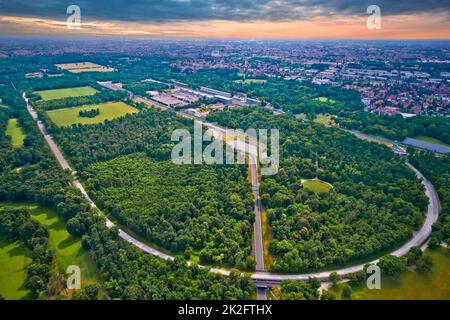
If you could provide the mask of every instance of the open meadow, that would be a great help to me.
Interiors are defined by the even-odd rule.
[[[37,91],[34,93],[38,95],[42,98],[41,99],[46,101],[51,100],[61,99],[71,97],[89,96],[92,95],[96,94],[97,92],[98,91],[93,88],[88,86],[83,86],[85,87],[79,87],[59,89],[47,90]]]
[[[23,146],[24,140],[26,136],[23,130],[18,122],[18,119],[9,119],[8,122],[6,133],[6,135],[10,137],[12,146],[15,148],[19,148]]]
[[[353,300],[446,300],[450,300],[450,285],[448,281],[450,274],[450,251],[444,248],[432,249],[434,250],[427,249],[424,254],[430,256],[433,261],[433,267],[431,273],[427,274],[421,274],[409,269],[396,279],[389,277],[382,277],[381,286],[381,290],[370,290],[365,286],[352,286],[353,292],[351,298]],[[341,300],[341,296],[343,284],[339,284],[337,288],[332,288],[333,292],[337,293],[337,297]]]
[[[134,114],[139,112],[139,110],[122,102],[110,102],[101,104],[70,108],[48,111],[47,113],[50,118],[57,126],[61,127],[70,126],[74,124],[95,124],[104,122],[106,120],[111,120],[129,114]],[[79,112],[82,111],[89,111],[95,109],[99,109],[99,115],[92,118],[86,117],[80,117]]]
[[[32,260],[29,255],[32,254],[23,243],[19,241],[12,241],[2,237],[0,240],[0,294],[9,300],[16,300],[30,298],[30,292],[24,285],[27,275],[26,269]]]
[[[314,180],[302,180],[302,184],[305,189],[310,190],[317,194],[321,193],[325,193],[329,192],[332,188],[330,184],[317,179],[312,179]]]

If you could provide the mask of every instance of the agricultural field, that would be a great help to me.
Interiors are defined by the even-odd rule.
[[[87,86],[84,87],[78,87],[61,89],[45,90],[41,91],[37,91],[34,93],[38,95],[42,98],[41,99],[46,101],[51,100],[61,99],[71,97],[89,96],[92,95],[96,94],[98,92],[94,88]]]
[[[6,132],[6,135],[10,137],[12,146],[15,148],[19,148],[23,146],[24,140],[26,136],[18,121],[18,119],[10,119],[9,118]]]
[[[95,124],[104,122],[106,120],[111,120],[116,118],[121,117],[127,114],[134,114],[139,112],[139,110],[122,102],[110,102],[96,105],[92,105],[80,107],[61,109],[49,111],[47,113],[50,118],[57,126],[62,127],[71,126],[74,124]],[[87,111],[99,108],[100,114],[93,118],[82,117],[78,116],[80,111]]]
[[[310,190],[317,194],[322,193],[328,193],[333,188],[330,184],[317,179],[313,179],[311,180],[302,180],[302,184],[305,189]]]
[[[98,275],[94,263],[88,256],[86,252],[82,247],[81,243],[81,239],[74,237],[68,233],[65,222],[60,218],[59,218],[54,210],[50,208],[44,208],[31,203],[25,203],[3,202],[0,206],[17,208],[24,207],[30,209],[31,217],[43,225],[48,227],[50,238],[50,244],[55,253],[56,267],[61,274],[65,274],[68,266],[73,265],[80,266],[82,279],[81,280],[82,286],[89,284],[98,283]]]
[[[56,65],[59,69],[66,70],[72,73],[94,72],[112,72],[117,71],[113,68],[112,68],[107,67],[97,64],[89,62],[82,62],[78,63],[56,64]]]
[[[27,276],[26,268],[30,264],[32,260],[30,256],[31,253],[25,245],[19,241],[11,241],[4,238],[0,238],[0,294],[9,300],[15,300],[31,298],[29,290],[25,288],[24,283]]]
[[[381,290],[369,290],[364,286],[352,287],[353,291],[351,299],[356,300],[398,300],[402,299],[411,300],[450,300],[450,284],[448,280],[450,275],[449,264],[450,266],[450,250],[443,248],[432,250],[428,250],[423,254],[431,256],[434,265],[430,274],[421,274],[409,269],[397,279],[390,278],[386,277],[382,278],[381,286]],[[338,288],[331,289],[336,293],[338,298],[341,298],[341,289],[343,285],[339,283]]]

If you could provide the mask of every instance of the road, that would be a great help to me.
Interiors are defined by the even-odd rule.
[[[429,199],[429,203],[425,221],[422,227],[418,231],[414,233],[410,241],[403,245],[398,249],[390,254],[401,256],[405,254],[414,246],[422,247],[427,241],[431,233],[431,227],[437,219],[441,208],[439,198],[432,184],[414,167],[408,163],[407,164],[416,174],[424,186]],[[350,267],[321,272],[304,274],[276,274],[263,271],[258,271],[252,274],[251,278],[253,279],[259,288],[257,294],[259,298],[265,298],[265,292],[264,287],[271,287],[278,284],[283,280],[289,279],[294,280],[307,280],[311,277],[317,278],[321,280],[327,280],[332,272],[336,272],[340,275],[344,277],[348,274],[363,270],[365,263]],[[44,125],[37,115],[35,111],[29,103],[24,92],[23,96],[27,104],[27,108],[32,117],[37,123],[40,130],[59,163],[63,169],[72,170],[55,143],[52,137],[47,131]],[[172,260],[174,257],[151,247],[134,238],[119,228],[119,236],[124,240],[148,253],[165,260]],[[72,173],[72,184],[83,194],[93,207],[96,206],[89,197],[81,184]],[[231,271],[224,269],[211,268],[209,272],[225,275],[229,275]],[[105,217],[105,223],[108,228],[112,228],[114,223]],[[252,177],[252,186],[258,185],[256,180],[255,184]],[[377,259],[369,263],[378,263]],[[260,203],[257,210],[260,214]],[[218,128],[217,126],[211,125],[212,128]],[[251,171],[257,170],[255,166]],[[200,267],[208,268],[205,265]],[[260,233],[256,231],[255,235]],[[256,175],[251,176],[256,178]],[[260,244],[262,249],[262,242]]]

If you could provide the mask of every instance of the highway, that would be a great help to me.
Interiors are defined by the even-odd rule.
[[[423,225],[413,236],[408,242],[390,254],[398,256],[402,256],[408,252],[414,246],[422,247],[427,241],[431,233],[431,227],[437,219],[441,208],[439,198],[433,185],[414,167],[408,163],[407,164],[416,174],[424,186],[429,199],[429,203],[425,221]],[[262,299],[266,298],[264,287],[271,287],[278,284],[283,280],[287,279],[296,280],[308,280],[311,276],[326,281],[332,272],[336,272],[343,277],[351,273],[363,270],[365,263],[350,267],[333,270],[314,273],[300,274],[276,274],[263,271],[258,271],[252,274],[251,278],[254,280],[258,287],[257,297]],[[28,111],[36,122],[40,130],[59,163],[63,169],[72,170],[54,141],[51,135],[47,133],[47,130],[35,111],[29,103],[24,92],[23,97],[27,104]],[[172,260],[174,257],[154,249],[134,238],[119,228],[119,236],[124,240],[148,253],[165,260]],[[80,182],[76,179],[75,174],[72,174],[72,184],[83,194],[93,207],[96,206],[89,197]],[[211,268],[211,272],[224,275],[229,275],[231,271],[224,269]],[[252,184],[254,188],[254,195],[258,185],[257,179],[257,174],[252,175]],[[262,238],[261,227],[255,234],[255,239],[260,237],[261,240],[257,241],[262,249]],[[115,224],[105,217],[105,223],[108,228],[112,228]],[[255,210],[260,218],[260,203],[256,200]],[[211,124],[205,124],[211,128],[221,131],[225,129],[223,129]],[[257,257],[261,257],[260,253],[262,250],[257,250]],[[251,172],[256,172],[256,164],[251,170]],[[369,263],[378,263],[377,259]],[[262,256],[262,265],[264,269],[263,254]],[[261,259],[258,264],[261,268]],[[208,268],[205,265],[200,267]],[[259,190],[257,193],[259,200]],[[255,240],[255,250],[257,245]]]

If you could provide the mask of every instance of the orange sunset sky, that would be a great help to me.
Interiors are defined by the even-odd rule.
[[[65,13],[67,7],[62,2],[58,6],[55,1],[36,1],[42,5],[34,7],[28,3],[22,6],[18,3],[16,8],[9,4],[0,18],[0,30],[3,34],[74,36],[123,36],[169,38],[215,38],[238,39],[282,39],[335,38],[358,39],[383,38],[387,39],[402,38],[413,39],[450,38],[450,21],[447,6],[442,2],[442,8],[409,10],[398,8],[389,10],[389,3],[381,6],[381,29],[369,30],[365,24],[369,16],[365,11],[366,6],[346,7],[343,3],[351,4],[353,1],[331,1],[336,7],[314,6],[314,11],[308,11],[308,7],[289,7],[290,1],[255,1],[254,7],[248,5],[244,15],[239,8],[231,7],[223,8],[217,13],[216,5],[197,13],[192,1],[186,0],[161,1],[166,7],[158,6],[159,15],[149,9],[149,16],[145,15],[142,11],[154,5],[154,1],[140,1],[142,6],[134,6],[132,1],[122,3],[126,11],[118,15],[111,7],[101,14],[97,14],[97,9],[90,4],[80,5],[81,15],[81,28],[76,30],[68,29],[66,21],[70,14]],[[180,1],[191,3],[186,9],[185,17],[181,12],[175,13],[170,11],[177,10],[175,5],[180,5]],[[269,6],[270,3],[278,3],[278,7]],[[264,2],[263,8],[257,6]],[[309,1],[298,1],[305,4]],[[282,7],[284,2],[288,8]],[[431,1],[436,4],[441,1]],[[217,5],[218,1],[212,1]],[[413,5],[416,1],[410,1]]]

